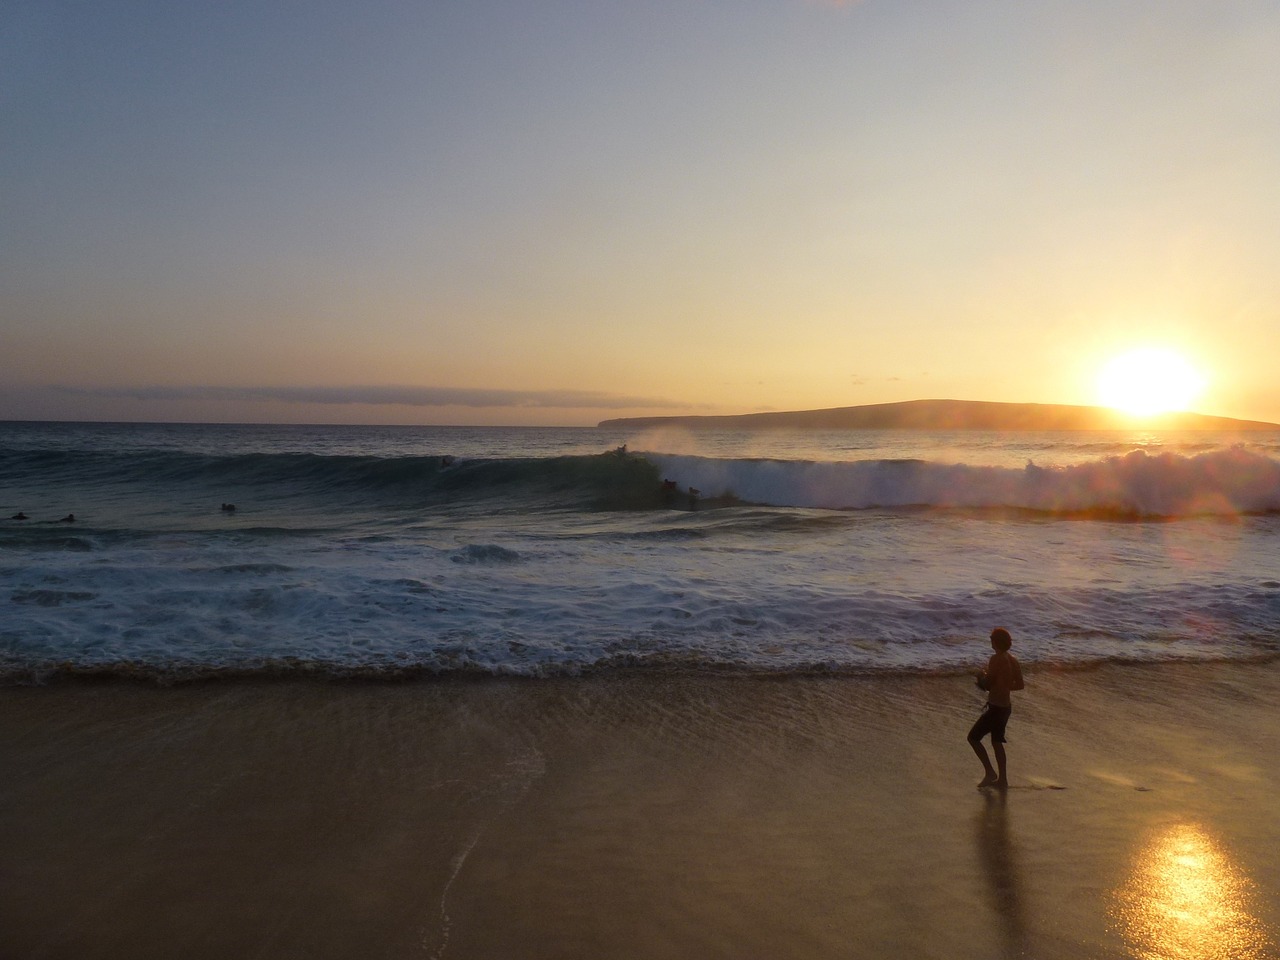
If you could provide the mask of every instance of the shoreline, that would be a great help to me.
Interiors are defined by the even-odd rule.
[[[1280,768],[1280,662],[1112,665],[1058,671],[1030,666],[1009,729],[1010,791],[976,791],[981,769],[963,739],[982,702],[968,675],[744,676],[634,673],[563,678],[455,677],[401,681],[288,679],[222,680],[161,686],[129,680],[61,680],[43,687],[0,687],[0,838],[9,865],[0,873],[0,953],[17,958],[296,956],[549,957],[1129,957],[1156,948],[1171,956],[1209,956],[1206,929],[1241,957],[1275,957],[1280,918],[1280,813],[1274,809]],[[1177,952],[1191,927],[1175,923],[1149,867],[1169,843],[1201,844],[1211,902],[1181,904],[1182,916],[1201,916],[1199,952]]]
[[[0,669],[0,694],[7,690],[33,690],[120,685],[155,690],[243,685],[319,684],[341,687],[449,684],[594,682],[635,681],[673,682],[707,680],[735,682],[846,681],[880,681],[970,678],[979,665],[922,667],[813,666],[783,669],[725,664],[643,663],[608,663],[572,668],[567,666],[540,673],[489,670],[481,667],[444,669],[427,665],[394,666],[390,665],[342,666],[319,662],[283,660],[246,666],[157,667],[130,661],[99,666],[60,664],[45,667]],[[1144,660],[1111,658],[1067,663],[1029,663],[1029,669],[1052,675],[1093,672],[1115,668],[1142,670],[1214,668],[1220,666],[1263,667],[1280,664],[1280,651],[1260,651],[1252,655],[1197,659]]]

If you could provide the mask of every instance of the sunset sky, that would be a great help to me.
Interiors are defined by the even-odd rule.
[[[567,425],[629,415],[742,413],[931,398],[1093,404],[1106,362],[1133,347],[1161,346],[1184,356],[1205,380],[1195,410],[1280,422],[1280,3],[1270,0],[1107,2],[710,0],[395,0],[209,3],[13,0],[0,17],[0,418]]]

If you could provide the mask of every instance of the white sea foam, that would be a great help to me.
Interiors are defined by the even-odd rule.
[[[770,459],[725,459],[683,455],[648,454],[662,475],[682,488],[695,487],[703,497],[734,497],[748,502],[777,506],[837,509],[920,506],[951,508],[1013,508],[1053,512],[1105,512],[1155,516],[1252,513],[1280,510],[1280,462],[1242,449],[1227,449],[1186,456],[1168,453],[1153,456],[1141,451],[1068,466],[1042,467],[1030,462],[1023,468],[907,460],[867,460],[848,462],[785,461]]]
[[[968,464],[885,458],[903,445],[885,442],[865,461],[818,461],[648,454],[658,472],[633,455],[542,456],[526,441],[513,460],[467,460],[443,473],[428,451],[382,457],[377,437],[337,458],[245,459],[232,430],[206,457],[223,480],[245,467],[260,480],[237,491],[240,508],[230,517],[216,511],[218,487],[177,449],[166,476],[95,477],[95,471],[132,469],[115,458],[61,459],[65,480],[41,488],[38,474],[20,483],[10,459],[5,492],[52,499],[74,488],[83,520],[73,525],[0,522],[0,667],[11,677],[43,676],[60,669],[198,674],[228,670],[478,671],[537,675],[624,666],[768,671],[961,669],[982,656],[984,636],[999,622],[1011,627],[1024,662],[1068,664],[1110,660],[1247,658],[1274,654],[1280,634],[1280,520],[1276,502],[1276,462],[1260,451],[1228,447],[1084,457],[1074,450],[1055,467],[996,465],[984,452]],[[712,495],[725,492],[764,505],[690,511],[662,507],[654,490],[665,475]],[[655,498],[649,507],[603,510],[597,501],[616,483]],[[331,480],[355,491],[336,512]],[[1014,507],[1022,513],[955,510]]]

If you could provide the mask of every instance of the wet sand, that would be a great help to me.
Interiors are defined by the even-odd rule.
[[[981,769],[963,739],[982,699],[966,677],[757,679],[691,676],[390,683],[246,682],[171,687],[82,682],[0,690],[0,951],[3,958],[587,958],[945,958],[1276,957],[1280,916],[1280,664],[1118,667],[1059,673],[1030,668],[1009,729],[1012,790],[977,791]]]

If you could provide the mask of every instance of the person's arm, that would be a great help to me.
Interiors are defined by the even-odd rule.
[[[977,686],[984,691],[991,691],[993,682],[998,678],[998,669],[999,663],[996,655],[992,655],[989,659],[986,667],[979,671],[976,676]]]
[[[1011,677],[1011,690],[1022,690],[1025,686],[1019,662],[1015,657],[1011,657],[1012,676]]]

